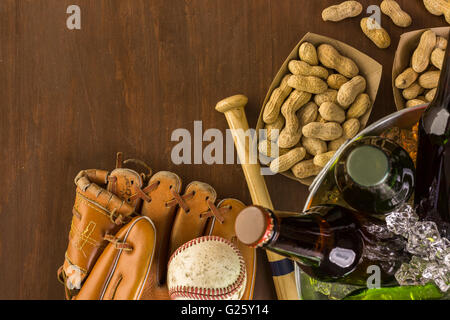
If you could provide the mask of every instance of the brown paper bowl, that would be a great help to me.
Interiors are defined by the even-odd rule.
[[[264,127],[263,116],[264,108],[270,98],[273,91],[275,89],[279,86],[283,77],[289,73],[288,66],[289,60],[298,59],[298,49],[303,42],[309,42],[317,47],[321,44],[329,44],[335,47],[342,55],[353,59],[360,69],[360,74],[366,78],[367,82],[367,87],[366,91],[372,101],[372,105],[369,111],[360,119],[361,125],[361,130],[366,126],[371,113],[373,104],[375,101],[381,79],[382,71],[382,65],[362,52],[344,43],[328,37],[312,33],[307,33],[294,48],[281,67],[274,79],[270,87],[264,100],[257,124],[257,132]],[[291,171],[280,173],[289,178],[300,182],[306,185],[311,185],[315,177],[300,179],[294,176]]]
[[[403,97],[402,90],[395,87],[395,80],[406,68],[410,66],[411,58],[413,54],[419,43],[421,35],[427,30],[430,29],[436,33],[436,34],[447,39],[450,31],[450,27],[439,27],[437,28],[430,28],[418,30],[402,34],[400,38],[397,50],[395,55],[392,72],[392,84],[394,99],[397,110],[401,110],[406,108],[406,101]]]

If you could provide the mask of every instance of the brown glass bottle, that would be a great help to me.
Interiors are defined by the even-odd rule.
[[[385,286],[396,284],[394,274],[403,262],[409,261],[409,255],[404,251],[405,243],[401,238],[393,235],[388,231],[384,222],[370,216],[337,205],[324,205],[312,208],[304,214],[280,218],[274,215],[270,210],[257,206],[248,207],[241,212],[237,218],[235,228],[238,239],[245,244],[254,247],[262,247],[292,259],[299,263],[302,270],[310,276],[321,281],[366,286],[368,278],[372,275],[373,267],[379,271],[380,283]]]
[[[445,61],[442,70],[437,92],[434,99],[430,104],[424,113],[419,123],[419,132],[416,175],[415,203],[417,206],[417,212],[422,219],[429,220],[436,222],[440,230],[446,237],[450,238],[450,145],[448,142],[450,135],[450,63],[449,59],[450,51],[448,47],[445,54]]]

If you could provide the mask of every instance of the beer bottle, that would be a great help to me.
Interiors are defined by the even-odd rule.
[[[415,202],[417,206],[417,212],[420,218],[436,222],[440,230],[446,237],[450,238],[450,145],[448,142],[450,135],[450,64],[449,60],[450,48],[447,48],[444,62],[437,91],[435,97],[423,114],[419,123],[418,153],[417,156]]]
[[[326,282],[336,282],[354,285],[365,286],[373,280],[374,285],[378,283],[383,286],[396,284],[394,275],[403,262],[409,261],[409,255],[405,251],[405,241],[389,232],[384,222],[373,217],[368,214],[360,213],[337,205],[325,205],[312,208],[305,213],[288,216],[277,216],[270,210],[257,206],[250,206],[241,211],[236,220],[235,227],[237,238],[243,243],[252,247],[262,247],[295,260],[306,274],[318,280]]]
[[[372,137],[365,137],[355,141],[344,149],[337,162],[334,169],[335,179],[336,183],[343,198],[347,204],[356,210],[373,214],[385,214],[391,212],[409,200],[414,191],[415,171],[414,163],[410,156],[400,145],[389,139],[374,136]]]

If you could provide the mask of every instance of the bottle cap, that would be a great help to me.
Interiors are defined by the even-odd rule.
[[[270,212],[262,207],[254,206],[249,206],[240,212],[236,219],[235,226],[236,237],[243,243],[248,246],[255,247],[261,246],[268,241],[272,237],[274,228],[274,220]]]
[[[387,138],[376,136],[367,136],[354,141],[347,146],[340,154],[334,168],[334,177],[342,198],[353,209],[370,214],[387,214],[403,203],[408,201],[414,190],[414,164],[408,153],[394,141]]]
[[[385,181],[389,174],[389,163],[387,155],[382,149],[377,146],[363,145],[355,148],[349,155],[346,162],[347,172],[351,179],[363,187],[369,187],[377,185]]]

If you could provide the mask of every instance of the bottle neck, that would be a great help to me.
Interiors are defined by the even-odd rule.
[[[438,88],[436,93],[435,98],[430,105],[435,107],[444,108],[450,111],[450,65],[450,46],[448,46],[445,52],[443,65],[439,82]]]
[[[448,142],[450,135],[450,57],[450,46],[448,46],[445,53],[445,57],[437,91],[435,97],[423,114],[420,123],[420,128],[421,136],[425,136],[432,144],[443,145]]]
[[[324,245],[325,240],[329,234],[325,231],[327,222],[320,217],[324,213],[317,212],[299,213],[294,215],[281,217],[266,209],[265,212],[272,224],[267,227],[265,235],[259,243],[260,247],[276,248],[280,250],[285,250],[289,251],[291,246],[295,246],[297,253],[306,258],[322,258],[319,252]],[[329,208],[324,209],[329,211]]]
[[[317,234],[311,240],[307,234],[313,229],[317,229],[318,222],[313,217],[313,215],[293,214],[280,216],[271,210],[258,206],[250,206],[241,211],[236,220],[235,225],[235,231],[239,240],[246,245],[252,247],[265,247],[274,245],[287,234],[295,236],[303,235],[299,237],[307,242],[306,246],[314,245],[317,238]]]
[[[309,214],[300,213],[289,217],[278,217],[271,211],[266,209],[265,212],[272,224],[267,227],[265,235],[261,240],[257,246],[266,248],[281,255],[293,258],[303,266],[311,267],[320,265],[320,261],[324,260],[324,255],[323,251],[326,245],[334,241],[327,241],[329,234],[324,229],[318,220],[318,216],[313,213]]]

